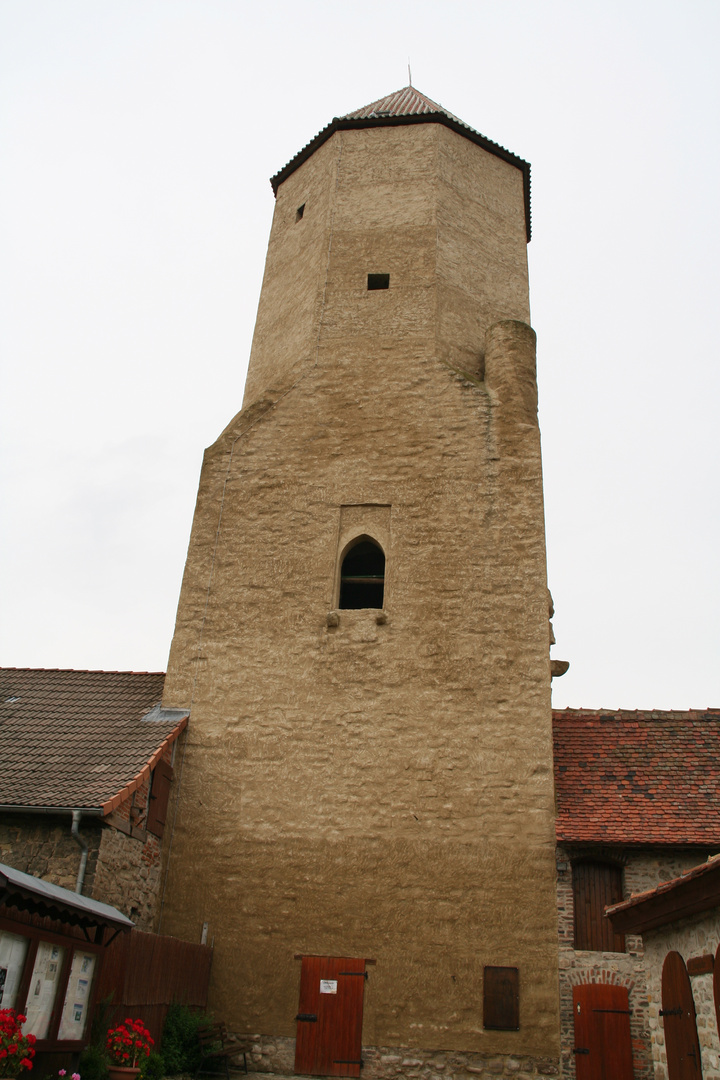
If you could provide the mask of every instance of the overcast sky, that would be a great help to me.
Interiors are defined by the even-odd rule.
[[[328,121],[407,84],[408,55],[417,88],[532,164],[533,238],[529,248],[533,321],[537,334],[550,584],[556,604],[554,656],[571,661],[570,672],[553,686],[555,706],[658,708],[719,707],[718,664],[720,611],[718,441],[718,319],[720,6],[716,0],[585,2],[503,0],[336,3],[232,0],[3,0],[0,4],[0,347],[2,351],[2,624],[0,660],[4,665],[149,670],[166,667],[202,454],[240,407],[273,205],[269,178]]]

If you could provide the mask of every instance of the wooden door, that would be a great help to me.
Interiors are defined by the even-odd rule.
[[[664,962],[662,972],[662,1006],[661,1015],[663,1020],[667,1058],[668,1080],[701,1080],[702,1074],[700,1050],[697,1031],[694,1001],[688,972],[682,956],[676,952],[668,952]]]
[[[713,971],[713,979],[714,999],[716,1019],[717,1029],[718,1034],[720,1037],[720,944],[719,944],[715,955]]]
[[[586,984],[573,987],[574,1034],[575,1038],[574,1054],[577,1080],[633,1080],[632,1050],[628,993],[626,987],[604,984]]]
[[[362,1023],[365,976],[365,959],[308,956],[302,958],[300,997],[297,1018],[297,1035],[294,1073],[302,1075],[359,1077],[361,1065]]]

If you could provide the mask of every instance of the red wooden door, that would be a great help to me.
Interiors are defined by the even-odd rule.
[[[365,968],[365,959],[307,956],[302,959],[300,994],[297,1022],[295,1073],[303,1075],[360,1077],[361,1062],[362,1026]]]
[[[713,979],[714,997],[716,1020],[718,1035],[720,1035],[720,944],[719,944],[715,955],[713,971]]]
[[[626,987],[604,984],[584,984],[573,988],[574,1027],[575,1041],[574,1052],[577,1080],[633,1080],[632,1051],[628,994]]]
[[[700,1050],[697,1032],[695,1006],[689,977],[683,957],[678,952],[668,952],[664,962],[662,972],[662,1012],[667,1058],[668,1080],[701,1080],[702,1074]]]

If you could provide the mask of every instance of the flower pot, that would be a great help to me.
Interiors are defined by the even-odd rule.
[[[128,1067],[110,1064],[108,1070],[109,1080],[136,1080],[140,1072],[140,1066]]]

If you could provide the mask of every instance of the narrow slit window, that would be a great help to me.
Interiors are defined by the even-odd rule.
[[[367,285],[368,291],[387,289],[389,289],[389,285],[390,275],[388,274],[370,273],[372,274],[368,274]]]
[[[298,222],[303,218],[305,209],[305,204],[302,204],[296,211],[295,221]]]
[[[370,540],[361,540],[348,551],[342,562],[339,607],[343,609],[382,608],[384,599],[385,556],[378,544]]]

